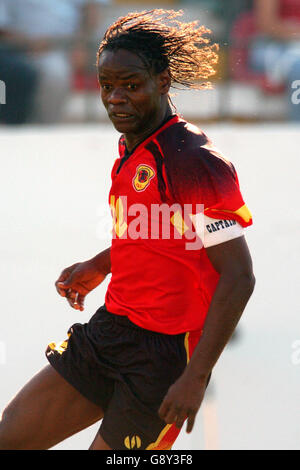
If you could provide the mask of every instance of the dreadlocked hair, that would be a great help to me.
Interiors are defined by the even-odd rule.
[[[132,12],[119,19],[108,28],[100,45],[97,55],[97,66],[101,53],[105,50],[112,50],[125,49],[137,54],[146,66],[157,74],[168,68],[170,73],[173,88],[182,87],[201,89],[211,87],[209,82],[203,82],[215,73],[214,67],[218,60],[218,44],[210,44],[210,39],[204,36],[212,32],[204,26],[199,26],[198,21],[185,23],[175,19],[183,14],[182,10],[178,11],[159,9],[154,9],[150,11]]]

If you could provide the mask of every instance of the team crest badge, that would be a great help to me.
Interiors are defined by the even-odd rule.
[[[141,191],[145,190],[148,186],[150,182],[151,179],[155,176],[155,172],[150,166],[144,165],[142,164],[137,167],[137,170],[134,178],[133,179],[133,185],[136,191]]]

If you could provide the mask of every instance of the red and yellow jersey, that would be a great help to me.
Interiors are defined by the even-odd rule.
[[[111,278],[106,295],[105,302],[108,312],[127,316],[132,322],[145,329],[170,334],[201,330],[219,277],[208,258],[206,248],[243,235],[243,228],[252,224],[251,215],[242,197],[237,176],[234,167],[215,150],[203,132],[177,116],[173,116],[128,155],[123,136],[119,143],[120,157],[116,160],[112,170],[112,183],[109,199],[113,220],[113,236],[111,250]]]

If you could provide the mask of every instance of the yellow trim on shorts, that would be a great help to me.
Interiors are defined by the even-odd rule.
[[[170,424],[167,424],[163,429],[155,442],[150,444],[146,449],[147,450],[152,450],[157,449],[157,448],[160,444],[166,434],[174,424],[174,423]],[[189,333],[188,331],[185,335],[184,343],[185,351],[186,349],[187,363],[188,363],[190,359],[189,346]],[[174,442],[172,442],[169,446],[161,450],[169,450],[171,449]]]
[[[152,450],[157,448],[165,435],[173,425],[174,423],[170,424],[167,424],[163,429],[159,435],[156,441],[148,446],[146,449],[147,450]],[[162,450],[170,450],[173,443],[167,448]]]
[[[185,347],[187,358],[187,364],[188,364],[190,359],[189,346],[189,341],[188,343],[189,337],[189,333],[188,331],[185,335],[184,345]]]

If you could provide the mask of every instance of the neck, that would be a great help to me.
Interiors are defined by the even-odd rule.
[[[172,115],[172,111],[171,107],[168,102],[165,107],[161,109],[157,116],[152,119],[150,125],[142,131],[137,134],[124,134],[125,142],[126,142],[126,146],[129,152],[140,143],[144,141],[146,138],[152,134],[154,130],[158,128],[168,117]]]

